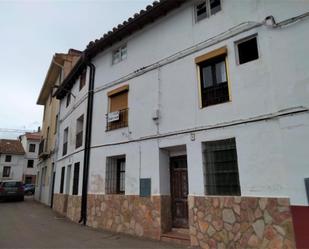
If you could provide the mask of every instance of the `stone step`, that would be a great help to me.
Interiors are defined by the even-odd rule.
[[[187,229],[171,229],[173,230],[162,235],[161,236],[161,241],[173,243],[182,245],[186,246],[190,246],[191,243],[190,242],[189,230]]]

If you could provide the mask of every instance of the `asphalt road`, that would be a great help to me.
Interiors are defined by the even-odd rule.
[[[27,198],[24,202],[0,202],[0,248],[86,248],[100,248],[111,249],[118,248],[127,249],[131,248],[138,249],[167,249],[186,248],[179,246],[161,242],[138,238],[121,234],[117,234],[99,230],[92,229],[72,222],[59,216],[49,208],[32,200],[31,198]]]

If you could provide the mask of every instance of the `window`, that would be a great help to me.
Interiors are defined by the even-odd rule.
[[[33,168],[34,166],[34,160],[28,160],[27,163],[27,168]]]
[[[57,133],[58,123],[58,113],[55,118],[55,122],[54,133],[55,135]]]
[[[116,50],[113,51],[112,59],[112,63],[115,64],[119,63],[121,61],[125,60],[127,57],[127,49],[126,45],[125,45],[121,47]]]
[[[108,94],[109,100],[109,112],[107,115],[107,125],[106,129],[107,131],[124,127],[128,127],[128,93],[129,87],[130,86],[126,85],[109,92]]]
[[[69,92],[67,93],[66,102],[66,107],[68,107],[71,101],[71,93]]]
[[[79,89],[80,90],[85,86],[86,82],[86,75],[87,71],[85,69],[80,76],[80,80]]]
[[[64,183],[65,171],[65,167],[62,167],[61,172],[60,187],[60,193],[63,193],[64,189]]]
[[[4,166],[3,168],[2,177],[10,177],[11,167],[7,166]]]
[[[35,144],[29,144],[29,152],[35,152],[36,146]]]
[[[223,103],[229,101],[228,77],[226,67],[226,48],[221,48],[202,56],[196,58],[196,62],[198,66],[199,70],[201,95],[201,101],[202,107],[206,107],[212,105]]]
[[[11,162],[12,158],[12,156],[10,155],[6,155],[5,158],[5,162]]]
[[[84,119],[84,115],[83,115],[77,119],[76,130],[76,148],[80,148],[78,147],[82,146],[83,142],[83,129]]]
[[[43,186],[47,185],[46,184],[46,179],[47,171],[47,167],[43,167],[42,170],[42,175],[41,173],[42,180],[41,181]]]
[[[204,177],[205,181],[205,191],[207,195],[232,195],[237,196],[241,194],[239,180],[236,146],[235,140],[236,139],[232,138],[230,139],[208,142],[204,143],[205,175]]]
[[[125,167],[126,161],[124,156],[119,156],[121,157],[111,157],[107,158],[106,173],[106,193],[109,194],[124,194],[125,192]]]
[[[80,164],[79,162],[74,164],[74,169],[73,182],[72,195],[78,195],[79,181],[79,176]]]
[[[202,0],[204,1],[199,1],[195,6],[195,12],[196,22],[215,14],[221,10],[221,1],[219,0]]]
[[[254,35],[237,42],[236,42],[238,57],[238,64],[242,64],[255,60],[259,58],[257,43],[257,37],[258,36]]]
[[[25,184],[31,184],[32,182],[32,176],[26,176],[25,179]]]
[[[68,127],[64,130],[63,139],[63,152],[62,154],[63,156],[67,154],[68,142],[68,137],[69,129]]]

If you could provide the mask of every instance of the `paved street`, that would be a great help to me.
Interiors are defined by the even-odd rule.
[[[0,248],[107,248],[132,248],[155,249],[160,248],[164,249],[175,248],[185,248],[178,246],[151,240],[139,239],[134,237],[96,230],[73,223],[66,219],[59,217],[49,208],[35,202],[30,198],[22,202],[0,202]]]

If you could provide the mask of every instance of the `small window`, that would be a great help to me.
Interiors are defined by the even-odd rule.
[[[29,152],[35,152],[36,146],[35,144],[29,144]]]
[[[34,166],[34,160],[28,160],[27,163],[27,168],[33,168]]]
[[[199,1],[195,6],[195,12],[196,22],[215,14],[221,10],[221,1],[219,0],[202,0],[204,1]]]
[[[58,113],[55,118],[55,122],[54,126],[55,124],[54,130],[54,134],[58,133],[57,132],[58,126]]]
[[[60,187],[60,193],[63,193],[64,189],[64,183],[65,171],[65,167],[62,167],[61,172]]]
[[[62,154],[63,156],[67,154],[68,142],[68,137],[69,129],[68,127],[64,130],[63,139],[63,152]]]
[[[69,93],[71,92],[67,93],[66,100],[66,107],[68,107],[71,101],[71,93]]]
[[[226,67],[226,48],[221,48],[202,56],[195,59],[199,68],[200,76],[201,101],[202,107],[205,107],[230,101],[229,94],[228,83],[228,79]]]
[[[112,63],[115,64],[119,63],[121,61],[125,60],[127,57],[127,48],[126,46],[127,45],[123,46],[114,51],[113,52]]]
[[[82,73],[80,77],[80,79],[79,90],[80,90],[85,86],[86,82],[86,68]]]
[[[257,43],[257,37],[255,34],[255,36],[247,38],[236,43],[238,54],[238,64],[242,64],[255,60],[259,58]]]
[[[76,128],[76,148],[78,148],[82,146],[83,142],[83,133],[84,119],[84,115],[83,115],[77,119]]]
[[[5,162],[11,162],[12,158],[12,156],[10,155],[6,155],[5,158]]]
[[[11,167],[5,166],[3,168],[2,177],[10,177]]]
[[[207,195],[226,195],[239,196],[241,193],[240,189],[238,168],[236,147],[235,138],[230,139],[207,142],[203,144],[204,152],[205,169],[204,171],[205,191]]]
[[[107,115],[106,114],[107,124],[106,131],[126,127],[128,126],[128,91],[129,87],[130,86],[127,85],[120,87],[108,93],[109,101],[109,111]]]
[[[106,193],[109,194],[124,194],[125,192],[125,169],[126,161],[125,157],[121,156],[123,157],[111,157],[107,158],[106,173]]]
[[[80,168],[80,164],[79,162],[74,164],[74,169],[73,182],[72,195],[78,195],[79,181],[79,174]]]

